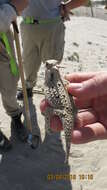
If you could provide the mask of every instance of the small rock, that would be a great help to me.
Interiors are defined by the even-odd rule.
[[[90,45],[92,45],[92,42],[88,41],[90,42],[86,42]]]
[[[73,45],[77,47],[79,47],[79,44],[75,42],[73,42]]]

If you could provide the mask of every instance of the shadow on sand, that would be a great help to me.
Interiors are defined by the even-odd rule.
[[[72,187],[71,182],[69,179],[63,180],[65,179],[50,180],[48,179],[49,175],[62,175],[69,174],[70,170],[69,165],[68,165],[64,163],[65,157],[65,155],[59,133],[55,134],[49,135],[46,136],[44,141],[38,148],[34,150],[26,143],[20,143],[17,138],[13,137],[13,149],[10,151],[6,153],[2,154],[0,153],[2,157],[2,160],[0,164],[0,190],[53,190],[72,190]],[[37,120],[36,113],[36,109],[34,105],[33,104],[32,100],[30,100],[30,109],[33,110],[33,115]],[[15,136],[13,131],[12,130],[11,136]],[[36,123],[38,125],[37,121],[33,122]],[[39,131],[39,127],[38,126],[38,131]]]

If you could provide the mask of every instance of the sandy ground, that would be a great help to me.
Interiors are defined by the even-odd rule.
[[[45,138],[44,123],[44,119],[40,112],[39,107],[40,102],[44,95],[34,93],[33,103],[30,99],[30,106],[32,113],[32,118],[33,128],[35,128],[35,122],[36,122],[36,127],[40,128],[42,143],[37,150],[32,150],[27,144],[23,144],[18,141],[10,131],[10,119],[5,113],[0,100],[0,106],[1,110],[0,115],[0,126],[4,132],[8,137],[12,136],[13,145],[13,149],[9,152],[4,154],[0,153],[0,190],[33,190],[37,189],[42,190],[86,190],[107,190],[107,141],[98,141],[90,143],[83,145],[72,145],[71,152],[69,160],[69,165],[64,164],[64,159],[65,155],[63,141],[63,133],[60,138],[60,134],[54,134]],[[63,60],[62,64],[65,68],[61,69],[61,73],[64,74],[69,72],[84,71],[97,71],[102,70],[102,71],[107,69],[107,26],[106,21],[101,20],[93,18],[79,17],[72,17],[70,22],[66,22],[66,26],[65,51]],[[44,73],[44,65],[42,65],[38,77],[38,82],[36,88],[41,91],[43,87]],[[49,180],[48,178],[50,174],[54,176],[58,174],[64,175],[65,174],[71,175],[71,178],[76,176],[76,179],[68,180],[70,179]],[[37,122],[35,119],[37,115]],[[85,176],[85,179],[81,178]]]
[[[84,16],[97,18],[105,20],[107,20],[107,10],[106,9],[102,9],[97,7],[98,8],[94,7],[93,8],[93,3],[92,6],[92,10],[91,7],[86,7],[82,6],[78,8],[72,10],[73,13],[77,16]]]

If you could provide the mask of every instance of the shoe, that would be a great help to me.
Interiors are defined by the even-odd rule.
[[[17,94],[17,96],[16,96],[18,100],[23,100],[23,92],[22,91],[18,91]],[[28,98],[32,97],[33,95],[32,88],[27,88],[29,89],[25,89],[27,90],[27,94]]]
[[[41,143],[41,139],[39,135],[32,135],[32,142],[31,146],[33,149],[37,149]]]
[[[21,120],[21,115],[21,114],[14,117],[12,117],[11,126],[13,127],[14,131],[15,132],[17,136],[20,141],[25,142],[26,141],[28,137],[28,133],[26,128],[23,124]]]
[[[5,152],[11,149],[12,148],[12,144],[11,143],[4,134],[0,131],[0,150],[1,150]]]

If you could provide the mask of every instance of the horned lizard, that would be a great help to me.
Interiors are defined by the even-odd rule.
[[[69,95],[67,91],[63,81],[61,78],[59,70],[57,63],[57,61],[53,60],[49,60],[46,62],[45,79],[45,89],[44,89],[46,101],[47,99],[50,105],[51,106],[47,108],[45,114],[45,127],[48,133],[49,132],[51,131],[50,124],[50,119],[53,114],[59,116],[60,120],[61,119],[65,135],[66,149],[66,154],[65,163],[68,163],[68,160],[70,151],[71,139],[71,135],[73,130],[74,124],[75,119],[76,111],[73,99],[71,95]]]

